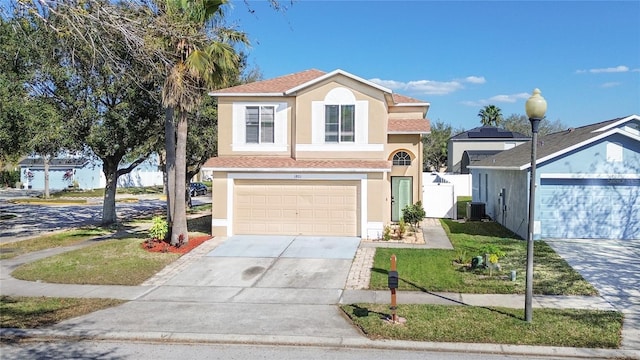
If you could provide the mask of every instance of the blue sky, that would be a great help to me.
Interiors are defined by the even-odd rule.
[[[640,1],[539,1],[535,2],[513,1],[318,1],[300,0],[293,3],[283,0],[288,9],[282,12],[273,11],[265,1],[248,1],[253,13],[249,12],[244,1],[235,0],[227,13],[228,21],[247,33],[253,45],[248,49],[250,66],[259,68],[266,79],[314,68],[328,72],[339,69],[381,84],[398,93],[431,102],[428,119],[467,129],[480,125],[477,113],[483,106],[491,104],[501,107],[503,115],[524,114],[524,103],[534,88],[540,88],[548,103],[547,118],[575,127],[632,114],[640,114]]]

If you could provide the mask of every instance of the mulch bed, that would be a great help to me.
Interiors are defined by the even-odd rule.
[[[173,246],[167,242],[160,240],[152,240],[151,244],[147,241],[142,242],[141,245],[142,248],[150,252],[166,252],[183,254],[187,253],[201,244],[206,241],[213,237],[209,235],[203,235],[205,236],[200,236],[189,238],[188,243],[179,247]]]

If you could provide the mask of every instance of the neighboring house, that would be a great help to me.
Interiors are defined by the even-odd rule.
[[[212,170],[213,213],[212,226],[214,235],[254,234],[321,235],[354,236],[365,238],[381,238],[386,224],[400,219],[402,207],[422,199],[422,135],[429,132],[429,122],[425,118],[430,103],[395,94],[391,90],[341,70],[326,73],[318,70],[308,70],[303,72],[215,91],[209,94],[218,98],[218,157],[207,160],[202,169]]]
[[[448,149],[447,172],[469,174],[467,166],[472,163],[487,155],[492,155],[500,151],[507,150],[529,141],[530,137],[522,134],[491,126],[481,126],[456,135],[450,138],[447,145]]]
[[[100,166],[97,166],[88,159],[83,157],[64,157],[51,159],[49,163],[49,190],[60,190],[74,186],[81,189],[90,189],[99,187],[100,179]],[[26,158],[19,162],[21,179],[23,187],[38,190],[44,190],[45,185],[44,162],[43,158],[40,157],[36,158]]]
[[[50,161],[49,170],[49,190],[61,190],[72,187],[86,190],[100,188],[105,188],[106,180],[102,171],[102,163],[98,160],[91,160],[84,157],[70,156],[54,158]],[[159,171],[158,156],[152,156],[139,165],[130,173],[120,176],[117,183],[117,187],[131,187],[163,185],[163,172]],[[44,163],[41,157],[27,158],[19,162],[22,183],[24,187],[36,190],[44,190]]]
[[[538,141],[537,152],[534,238],[640,239],[640,116],[633,115],[547,135]],[[522,237],[527,239],[528,225],[528,202],[531,153],[531,142],[508,151],[504,151],[471,166],[473,183],[473,201],[486,203],[487,215]]]

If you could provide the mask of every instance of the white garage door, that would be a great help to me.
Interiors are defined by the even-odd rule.
[[[640,239],[640,181],[632,179],[542,179],[540,194],[540,215],[536,217],[540,220],[542,238],[630,239]]]
[[[234,234],[282,235],[315,235],[338,236],[359,236],[358,220],[359,216],[359,182],[349,181],[315,181],[257,180],[236,180],[234,188]]]

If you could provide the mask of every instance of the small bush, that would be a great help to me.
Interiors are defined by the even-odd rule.
[[[406,233],[407,227],[407,225],[404,219],[405,218],[401,218],[398,224],[397,233],[399,239],[401,239],[403,238],[405,233]]]
[[[168,232],[168,224],[166,220],[159,216],[157,216],[152,219],[152,225],[149,231],[149,236],[153,239],[161,240],[165,240],[166,236]]]
[[[408,205],[402,210],[403,214],[403,220],[410,224],[414,230],[418,226],[419,222],[423,220],[426,214],[420,200],[413,205]]]
[[[391,227],[388,225],[384,227],[383,240],[387,241],[391,240]]]
[[[0,171],[0,187],[13,187],[18,183],[20,182],[20,172],[17,170],[4,170]]]

